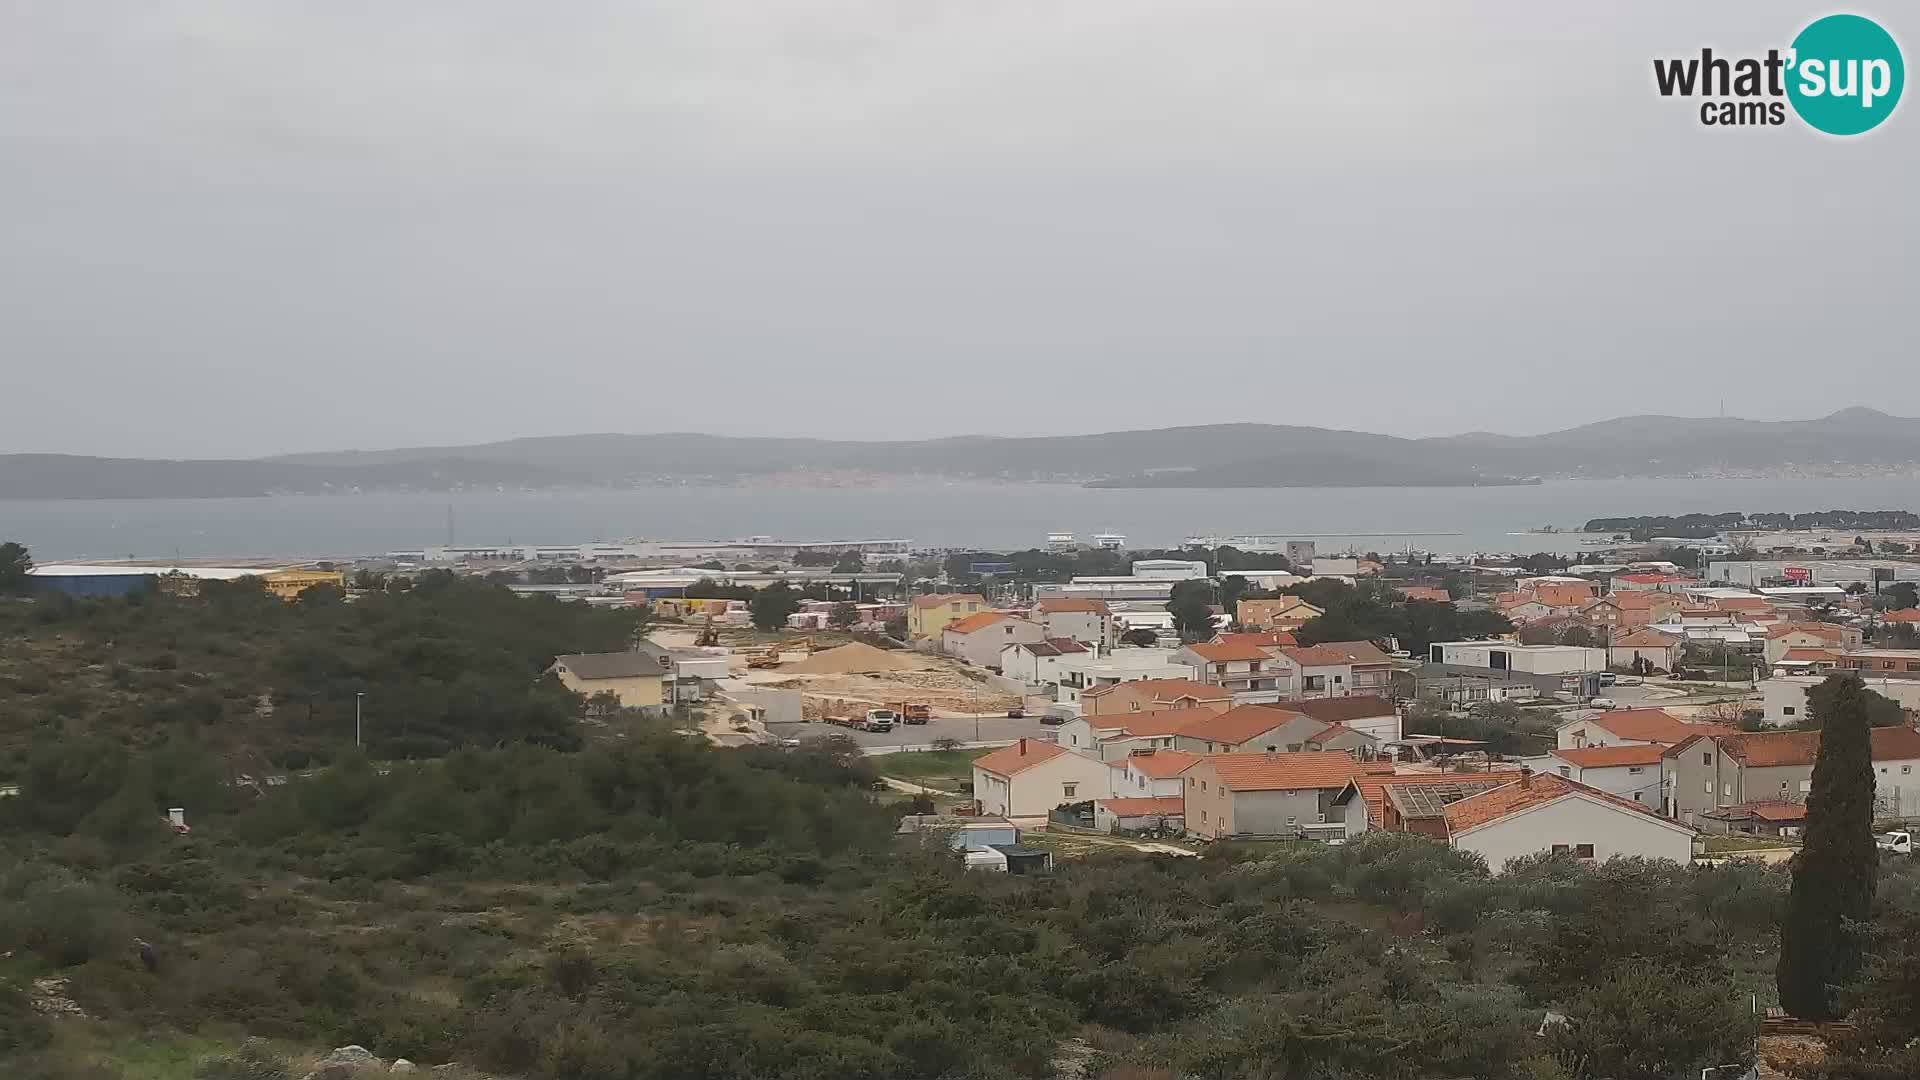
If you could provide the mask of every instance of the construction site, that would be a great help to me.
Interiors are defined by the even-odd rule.
[[[950,659],[903,649],[886,649],[841,635],[821,635],[768,642],[730,630],[661,628],[651,636],[668,647],[697,644],[728,649],[733,678],[752,686],[800,691],[804,718],[817,720],[914,703],[926,703],[936,715],[1004,713],[1023,704],[1021,697],[994,684],[989,675]]]

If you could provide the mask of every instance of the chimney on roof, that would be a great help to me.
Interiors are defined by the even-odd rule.
[[[1522,765],[1520,769],[1520,784],[1523,789],[1530,789],[1532,773],[1530,766]]]
[[[1021,737],[1018,742],[1018,750],[1019,756],[1025,756],[1027,752],[1027,738]]]

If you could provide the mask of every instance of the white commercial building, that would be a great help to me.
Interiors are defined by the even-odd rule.
[[[1429,659],[1436,663],[1546,675],[1570,674],[1605,671],[1608,666],[1607,649],[1557,645],[1528,645],[1506,641],[1466,641],[1431,644]]]
[[[1765,723],[1777,727],[1796,725],[1807,717],[1807,692],[1825,680],[1826,675],[1786,675],[1763,680],[1759,683],[1762,692]],[[1920,679],[1910,678],[1874,677],[1871,672],[1854,671],[1863,681],[1867,688],[1897,702],[1908,711],[1920,711]]]

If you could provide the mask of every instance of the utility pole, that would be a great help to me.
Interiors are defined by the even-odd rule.
[[[362,746],[362,706],[365,692],[356,692],[355,727],[355,744],[357,749]]]

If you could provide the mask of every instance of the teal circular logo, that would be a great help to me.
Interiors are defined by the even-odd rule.
[[[1858,15],[1838,14],[1822,18],[1806,26],[1793,41],[1787,95],[1796,113],[1813,128],[1832,135],[1856,135],[1870,130],[1885,120],[1897,106],[1904,84],[1904,67],[1899,47],[1890,34],[1874,21]]]

